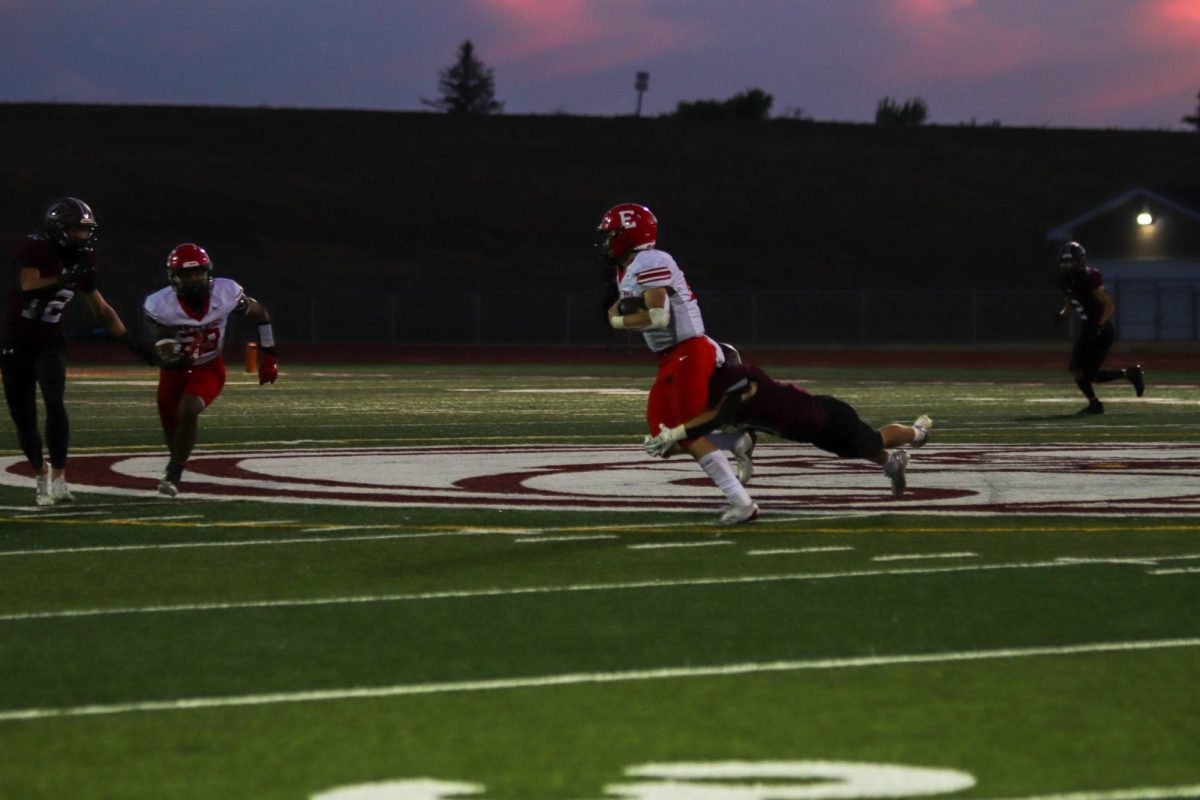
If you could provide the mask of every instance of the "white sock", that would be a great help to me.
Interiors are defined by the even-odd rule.
[[[706,438],[716,446],[720,450],[732,451],[743,434],[739,431],[730,432],[722,431],[714,431],[706,435]]]
[[[752,499],[738,480],[736,475],[726,455],[719,449],[697,459],[698,463],[731,504],[741,506],[746,506],[752,504]]]
[[[917,447],[924,443],[929,432],[924,428],[917,426],[912,426],[915,434],[912,444],[913,447]]]

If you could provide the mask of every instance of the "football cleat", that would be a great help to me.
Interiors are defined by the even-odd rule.
[[[1102,402],[1097,399],[1091,401],[1088,405],[1079,411],[1076,415],[1081,415],[1104,414],[1104,407]]]
[[[49,494],[54,504],[63,503],[70,503],[74,502],[74,498],[68,486],[64,477],[61,476],[50,481]]]
[[[884,472],[891,482],[893,496],[901,498],[906,488],[906,480],[905,471],[909,461],[909,454],[906,450],[896,449],[889,456],[883,467]]]
[[[157,493],[161,496],[169,498],[174,498],[178,496],[179,492],[179,485],[165,478],[159,482],[157,489]]]
[[[929,435],[934,423],[932,419],[927,415],[923,414],[916,419],[911,426],[919,431],[917,436],[911,444],[911,448],[915,449],[921,447],[927,442]]]
[[[752,455],[755,448],[757,439],[756,434],[750,431],[746,431],[739,437],[732,450],[736,463],[736,473],[739,481],[744,487],[750,483],[754,469]]]
[[[756,503],[752,502],[748,505],[728,505],[718,519],[716,524],[721,525],[735,525],[755,520],[759,515],[759,509]]]
[[[1138,397],[1143,396],[1145,388],[1143,368],[1138,364],[1126,370],[1126,377],[1132,384]]]
[[[38,506],[52,506],[55,502],[51,494],[49,471],[36,477],[36,484],[35,501]]]

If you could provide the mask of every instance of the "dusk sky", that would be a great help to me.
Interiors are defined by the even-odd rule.
[[[801,113],[816,120],[870,122],[881,97],[925,99],[932,123],[991,122],[1024,126],[1186,129],[1180,118],[1196,112],[1200,80],[1200,0],[291,0],[0,0],[0,102],[38,101],[421,110],[420,97],[436,97],[438,72],[453,63],[458,45],[469,37],[496,78],[496,96],[509,114],[628,114],[635,108],[634,73],[651,73],[642,114],[667,114],[682,100],[724,99],[754,86],[774,95],[773,117]]]

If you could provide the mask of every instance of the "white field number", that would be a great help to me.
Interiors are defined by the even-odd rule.
[[[928,796],[958,791],[975,785],[974,776],[957,770],[862,763],[818,761],[732,761],[650,764],[627,768],[625,774],[636,781],[605,786],[605,798],[612,800],[832,800]],[[365,784],[332,789],[312,796],[311,800],[446,800],[484,793],[484,787],[476,784],[437,781],[428,778]]]

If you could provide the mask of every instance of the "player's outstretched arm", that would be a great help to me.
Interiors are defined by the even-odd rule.
[[[643,444],[645,450],[650,456],[664,457],[677,442],[703,436],[733,421],[743,402],[753,396],[757,390],[756,382],[744,378],[730,387],[717,405],[702,412],[685,423],[670,429],[664,425],[656,437],[648,437]]]
[[[255,299],[247,297],[245,312],[246,316],[257,323],[259,346],[262,356],[259,362],[258,373],[261,385],[275,382],[278,376],[278,354],[276,349],[270,317],[265,306]]]

